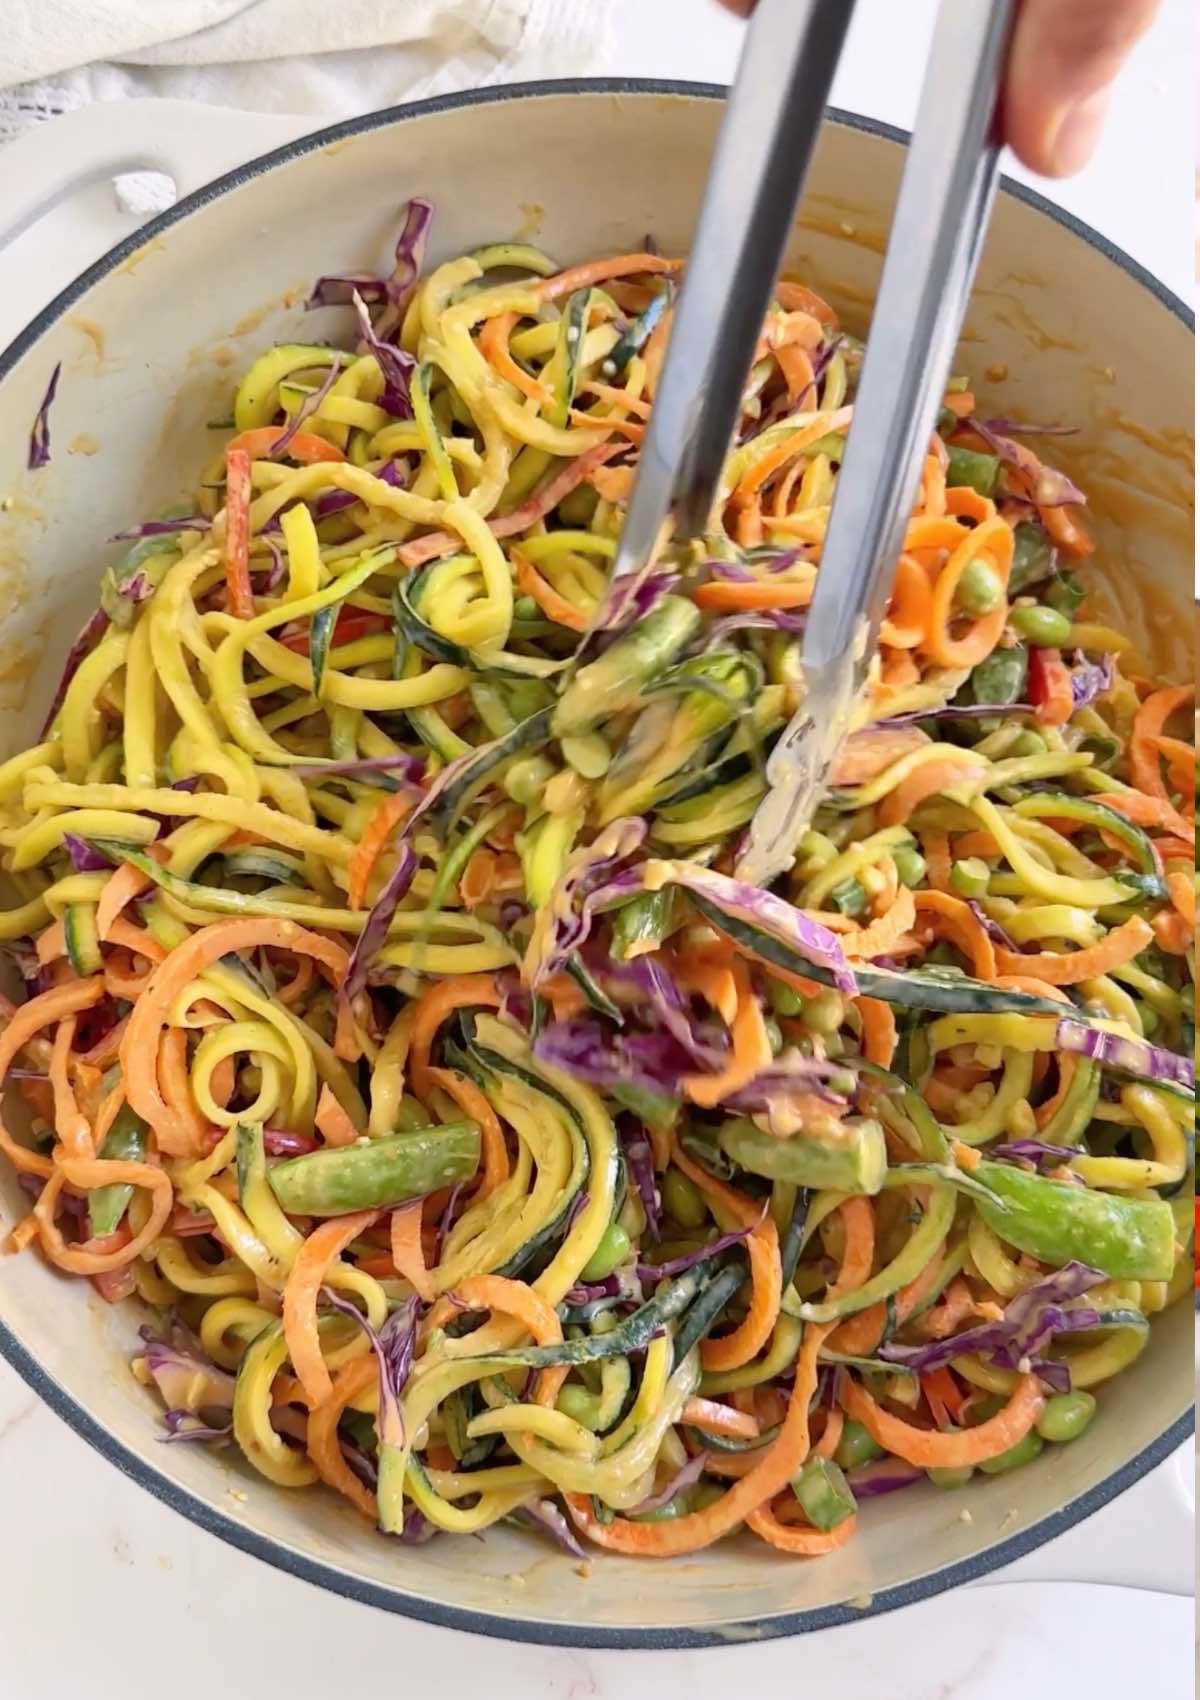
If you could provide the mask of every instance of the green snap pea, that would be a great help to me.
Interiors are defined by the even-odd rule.
[[[946,478],[948,486],[967,486],[975,490],[982,496],[990,498],[995,495],[1000,469],[1000,461],[995,455],[983,453],[956,446],[950,446],[948,450],[948,462]]]
[[[927,867],[925,858],[916,850],[910,846],[899,846],[892,853],[893,860],[900,883],[911,889],[919,888],[926,877]]]
[[[1060,647],[1070,641],[1071,622],[1067,616],[1050,607],[1035,605],[1014,607],[1010,612],[1009,622],[1013,630],[1037,647]]]
[[[971,688],[976,703],[1003,705],[1020,701],[1025,691],[1028,674],[1028,651],[1022,646],[1018,645],[1009,649],[998,649],[973,669],[971,676]]]
[[[422,1128],[340,1148],[318,1151],[272,1165],[268,1172],[268,1181],[284,1211],[293,1215],[331,1217],[363,1209],[387,1208],[470,1178],[479,1166],[480,1133],[476,1123],[464,1121]]]
[[[793,1480],[792,1489],[810,1523],[822,1531],[832,1530],[856,1512],[857,1504],[841,1470],[835,1462],[813,1455]]]
[[[932,1484],[944,1490],[956,1489],[965,1485],[971,1480],[974,1474],[974,1468],[968,1465],[956,1467],[934,1467],[926,1470],[926,1475]]]
[[[1041,596],[1045,604],[1072,619],[1086,598],[1086,592],[1075,575],[1068,573],[1057,573],[1049,582]]]
[[[979,858],[972,857],[956,860],[951,867],[950,882],[954,891],[959,895],[966,898],[980,898],[986,894],[991,876],[991,871],[986,862]]]
[[[1115,1280],[1169,1280],[1175,1265],[1175,1223],[1169,1204],[1157,1199],[1140,1199],[1102,1192],[1026,1172],[1006,1164],[983,1160],[972,1175],[992,1196],[974,1195],[976,1207],[991,1230],[1007,1243],[1056,1268],[1076,1259]]]
[[[663,1183],[663,1201],[667,1214],[683,1227],[695,1229],[702,1227],[707,1221],[709,1213],[702,1194],[692,1181],[673,1165],[667,1170]]]
[[[665,887],[657,891],[641,893],[615,911],[612,918],[612,953],[618,961],[628,960],[635,945],[656,946],[667,937],[671,929],[675,894],[672,888]]]
[[[849,1418],[845,1423],[834,1456],[836,1463],[844,1470],[852,1469],[883,1455],[883,1450],[863,1425],[855,1420]]]
[[[1036,1428],[1030,1430],[1020,1441],[996,1457],[981,1462],[978,1467],[984,1473],[990,1475],[1001,1474],[1024,1466],[1034,1461],[1040,1454],[1045,1443]]]
[[[1043,1440],[1062,1444],[1077,1438],[1090,1425],[1098,1404],[1093,1395],[1084,1390],[1050,1397],[1035,1425],[1036,1430]]]
[[[146,1122],[125,1104],[113,1121],[99,1151],[100,1158],[124,1161],[142,1161],[146,1156],[148,1130]],[[88,1193],[89,1227],[92,1238],[102,1238],[115,1233],[132,1198],[134,1187],[125,1183],[112,1183],[92,1190]]]
[[[842,1133],[837,1142],[801,1133],[785,1140],[763,1131],[747,1118],[725,1122],[718,1135],[721,1148],[738,1167],[773,1180],[779,1180],[812,1190],[828,1190],[872,1196],[881,1190],[887,1167],[887,1153],[881,1123],[868,1118],[851,1118],[842,1123]]]
[[[581,1279],[586,1282],[604,1280],[626,1260],[631,1248],[630,1236],[619,1222],[610,1222],[594,1252],[581,1271]]]
[[[851,878],[832,888],[829,900],[840,913],[852,918],[862,914],[867,909],[868,895],[865,889],[857,878]]]
[[[956,602],[966,612],[973,615],[986,615],[1001,607],[1005,599],[1004,585],[995,570],[984,560],[978,558],[969,562],[962,574],[956,589]]]

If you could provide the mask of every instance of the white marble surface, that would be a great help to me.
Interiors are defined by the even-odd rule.
[[[84,1691],[100,1700],[166,1688],[178,1700],[226,1692],[322,1700],[351,1672],[365,1690],[458,1693],[482,1683],[493,1700],[695,1694],[713,1683],[800,1683],[839,1700],[1007,1700],[1013,1695],[1089,1694],[1090,1700],[1122,1700],[1134,1687],[1168,1700],[1192,1693],[1193,1474],[1190,1446],[1105,1511],[984,1584],[861,1625],[761,1647],[668,1655],[578,1653],[491,1643],[397,1619],[313,1590],[203,1535],[121,1477],[44,1409],[7,1367],[0,1363],[0,1520],[6,1535],[0,1570],[0,1700],[69,1700]],[[1166,0],[1160,20],[1120,87],[1099,160],[1085,177],[1049,191],[1186,296],[1191,296],[1195,0]],[[729,80],[739,28],[705,0],[618,0],[618,31],[609,73]],[[904,125],[911,120],[933,0],[862,0],[835,93],[838,104]],[[90,257],[91,227],[82,209],[73,233],[58,214],[57,264],[72,261],[62,276],[23,279],[42,299]],[[21,289],[0,292],[0,344],[19,327]]]

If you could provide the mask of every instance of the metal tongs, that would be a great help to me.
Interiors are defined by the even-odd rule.
[[[804,700],[767,760],[768,791],[752,822],[737,877],[764,885],[788,868],[826,788],[828,773],[875,655],[890,584],[963,320],[997,182],[999,154],[996,114],[1015,0],[941,0],[933,45],[906,165],[803,644]],[[854,8],[854,0],[759,0],[724,117],[611,583],[646,572],[667,535],[693,539],[708,530],[747,379]]]

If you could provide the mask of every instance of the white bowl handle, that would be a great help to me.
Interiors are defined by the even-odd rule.
[[[148,99],[92,104],[38,124],[3,149],[4,203],[0,211],[0,250],[71,195],[94,184],[132,171],[159,171],[171,177],[181,197],[261,151],[285,141],[311,127],[312,119],[284,115],[240,112],[185,101]],[[127,232],[129,215],[120,213],[114,198],[114,242]]]

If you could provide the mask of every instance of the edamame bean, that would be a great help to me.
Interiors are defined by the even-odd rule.
[[[956,589],[956,602],[966,612],[973,615],[985,615],[999,609],[1005,600],[1004,585],[995,570],[983,559],[978,558],[969,562],[962,574]]]
[[[1036,646],[1047,647],[1060,647],[1069,641],[1071,632],[1071,621],[1063,614],[1052,608],[1037,605],[1015,607],[1010,611],[1009,622],[1015,632]]]
[[[708,1219],[708,1209],[701,1194],[691,1180],[674,1166],[667,1170],[663,1183],[663,1194],[664,1206],[668,1215],[683,1227],[695,1229],[704,1225]]]
[[[973,1478],[974,1470],[971,1465],[947,1468],[935,1467],[926,1470],[926,1475],[932,1484],[944,1490],[952,1490],[963,1486]]]
[[[627,1257],[631,1248],[630,1236],[618,1222],[610,1222],[601,1238],[596,1250],[581,1271],[580,1279],[586,1282],[599,1281],[607,1278]]]
[[[504,790],[516,802],[525,805],[535,802],[557,770],[545,757],[535,755],[519,759],[511,763],[503,779]]]
[[[845,1423],[834,1455],[836,1463],[844,1470],[849,1470],[883,1455],[883,1450],[863,1425],[855,1420],[849,1418]]]
[[[1035,1460],[1044,1448],[1044,1440],[1035,1427],[1019,1441],[1004,1452],[993,1458],[980,1463],[979,1469],[986,1474],[992,1475],[1004,1473],[1021,1467]]]
[[[268,1181],[285,1213],[326,1218],[364,1209],[386,1208],[471,1178],[479,1166],[480,1133],[476,1123],[464,1121],[412,1130],[335,1149],[325,1149],[278,1163],[268,1169]]]
[[[1037,1434],[1045,1441],[1062,1444],[1077,1438],[1090,1425],[1098,1404],[1093,1395],[1085,1391],[1077,1391],[1067,1394],[1057,1395],[1049,1399],[1035,1425]]]

